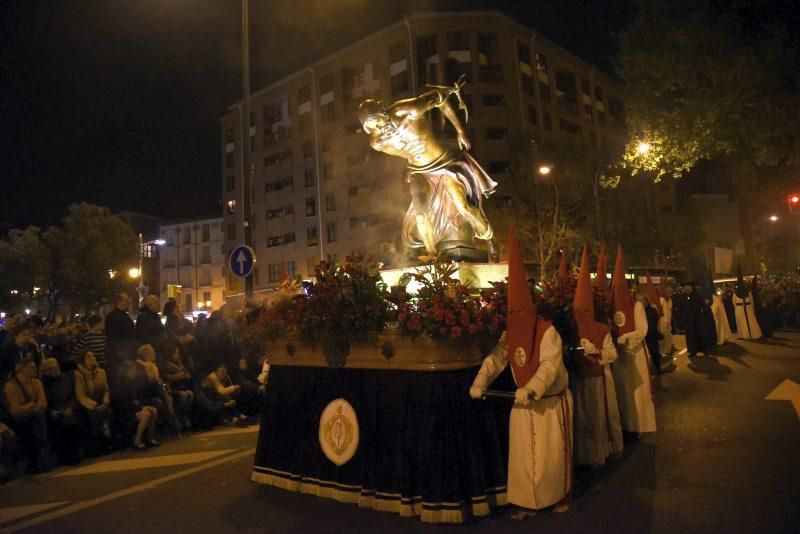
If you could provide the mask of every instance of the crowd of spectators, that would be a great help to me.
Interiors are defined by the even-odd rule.
[[[134,322],[128,314],[130,300],[126,294],[119,294],[110,313],[64,320],[58,316],[50,320],[37,313],[29,317],[17,314],[7,317],[0,332],[0,482],[21,473],[48,471],[58,464],[75,465],[87,457],[94,457],[125,447],[141,450],[159,445],[158,436],[212,428],[217,425],[250,425],[256,422],[268,369],[263,355],[242,352],[247,345],[239,342],[242,322],[223,308],[193,322],[185,318],[179,304],[170,299],[160,315],[158,297],[147,296]]]

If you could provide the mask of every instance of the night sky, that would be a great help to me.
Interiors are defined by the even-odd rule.
[[[81,201],[175,217],[219,212],[219,119],[241,95],[241,16],[239,0],[146,0],[60,1],[10,0],[0,6],[1,113],[0,144],[0,231],[32,224],[44,227],[58,223],[71,203]],[[526,1],[455,1],[297,0],[287,1],[251,0],[251,78],[254,91],[358,39],[400,20],[404,13],[432,11],[500,10],[596,66],[610,72],[614,45],[613,33],[622,30],[633,15],[629,1],[552,0]]]

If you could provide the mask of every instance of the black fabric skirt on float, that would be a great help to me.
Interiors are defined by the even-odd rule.
[[[284,366],[276,366],[270,370],[269,383],[262,410],[261,426],[252,477],[256,482],[410,517],[418,516],[425,522],[460,523],[471,517],[488,515],[493,507],[505,504],[509,406],[505,403],[470,400],[468,390],[479,367],[452,371],[395,371]],[[352,406],[357,422],[357,445],[351,458],[338,467],[323,451],[320,424],[323,411],[335,399],[344,399]]]

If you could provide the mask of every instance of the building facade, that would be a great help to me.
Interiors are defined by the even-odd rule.
[[[242,149],[250,149],[252,165],[252,218],[253,240],[258,260],[254,282],[257,293],[276,287],[283,271],[310,277],[319,260],[342,258],[353,253],[373,254],[392,264],[393,252],[400,250],[400,224],[410,202],[405,161],[372,151],[355,113],[360,102],[369,97],[392,101],[421,94],[427,84],[451,85],[463,75],[467,82],[463,92],[469,112],[468,128],[473,153],[495,180],[501,182],[512,161],[512,139],[549,143],[565,139],[591,147],[603,148],[624,129],[624,110],[618,84],[589,65],[504,15],[495,12],[417,14],[367,37],[251,95],[250,140],[241,143],[241,107],[234,106],[221,120],[222,183],[224,206],[223,228],[226,252],[243,241]],[[241,295],[244,283],[227,273],[227,297]]]
[[[162,308],[170,297],[177,299],[186,313],[195,312],[208,313],[224,305],[226,252],[223,230],[223,219],[219,217],[208,217],[196,219],[186,220],[170,224],[159,227],[159,237],[165,241],[160,248],[160,297]]]

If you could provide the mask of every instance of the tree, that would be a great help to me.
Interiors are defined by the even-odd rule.
[[[116,217],[107,208],[85,203],[70,205],[68,214],[63,220],[64,230],[49,229],[46,236],[51,260],[60,262],[58,270],[54,271],[51,285],[54,290],[60,291],[64,298],[85,310],[107,302],[113,294],[131,286],[127,276],[127,270],[138,263],[138,239],[129,225]]]
[[[791,175],[784,170],[800,166],[800,73],[797,40],[782,23],[781,6],[787,10],[793,9],[790,3],[771,3],[719,2],[688,0],[647,0],[640,3],[636,19],[630,28],[620,36],[619,70],[627,85],[627,119],[631,135],[623,160],[624,166],[633,176],[645,171],[657,181],[665,177],[682,178],[702,160],[718,160],[726,166],[732,180],[732,195],[739,201],[743,221],[749,221],[748,207],[759,200],[769,201],[780,189],[780,177]],[[753,243],[748,222],[744,234],[748,253],[752,254]],[[775,190],[763,189],[766,176]]]
[[[45,287],[45,282],[47,278],[48,264],[47,260],[48,254],[41,237],[40,228],[31,226],[24,230],[11,230],[6,239],[0,240],[0,306],[6,309],[17,309],[31,300],[39,288]]]

